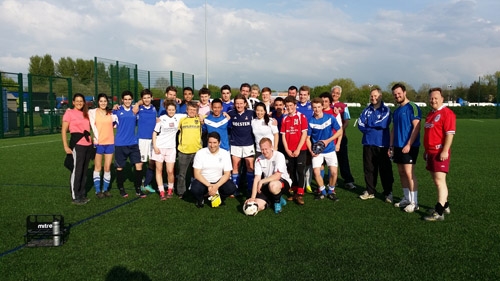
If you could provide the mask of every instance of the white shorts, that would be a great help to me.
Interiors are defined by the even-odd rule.
[[[255,154],[255,150],[254,145],[250,145],[248,146],[231,146],[230,148],[231,152],[230,150],[231,155],[241,158],[253,157]]]
[[[338,167],[338,162],[335,150],[331,152],[327,153],[322,153],[317,156],[312,158],[312,167],[315,168],[320,168],[323,164],[324,161],[326,161],[328,167],[335,166],[333,167]]]
[[[156,154],[153,150],[152,154],[151,159],[158,162],[175,163],[176,157],[176,149],[174,148],[159,148],[160,150],[160,154]]]
[[[149,157],[150,159],[152,152],[152,140],[150,139],[139,139],[139,148],[141,156],[141,162],[147,162],[148,160]]]

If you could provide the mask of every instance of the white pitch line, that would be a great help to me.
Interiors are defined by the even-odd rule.
[[[24,146],[33,145],[49,143],[54,142],[60,142],[60,140],[52,140],[54,141],[49,141],[33,143],[21,144],[5,146],[1,146],[0,148],[8,148]]]
[[[473,119],[469,119],[469,121],[471,121],[483,123],[485,121]]]

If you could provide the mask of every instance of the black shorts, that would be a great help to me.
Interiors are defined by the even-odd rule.
[[[115,163],[116,167],[120,168],[124,168],[125,167],[127,158],[131,159],[130,160],[130,163],[133,164],[141,163],[141,157],[139,147],[136,143],[136,145],[124,146],[115,146]]]
[[[261,193],[257,193],[256,198],[258,198],[264,200],[266,203],[265,209],[266,208],[270,205],[274,204],[274,194],[273,194],[269,191],[269,187],[268,184],[264,184],[261,189]],[[290,188],[289,182],[281,178],[280,181],[282,186],[282,190],[288,191]]]
[[[416,164],[419,151],[419,147],[413,147],[413,145],[410,149],[409,153],[402,153],[402,148],[398,147],[394,147],[393,150],[393,162],[399,164],[411,164],[415,165]]]

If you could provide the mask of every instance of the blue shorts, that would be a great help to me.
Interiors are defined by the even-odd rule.
[[[125,167],[127,158],[131,159],[130,160],[130,163],[133,164],[141,163],[141,157],[139,147],[136,143],[136,145],[124,146],[115,146],[115,163],[116,167],[120,168],[124,168]]]
[[[115,150],[115,146],[112,144],[108,145],[95,145],[96,149],[96,154],[113,154]]]

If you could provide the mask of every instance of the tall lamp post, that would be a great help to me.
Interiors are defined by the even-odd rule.
[[[209,86],[208,82],[209,84],[208,66],[208,58],[207,41],[207,0],[205,0],[205,58],[206,70],[205,68],[206,74],[206,87],[208,88]]]

